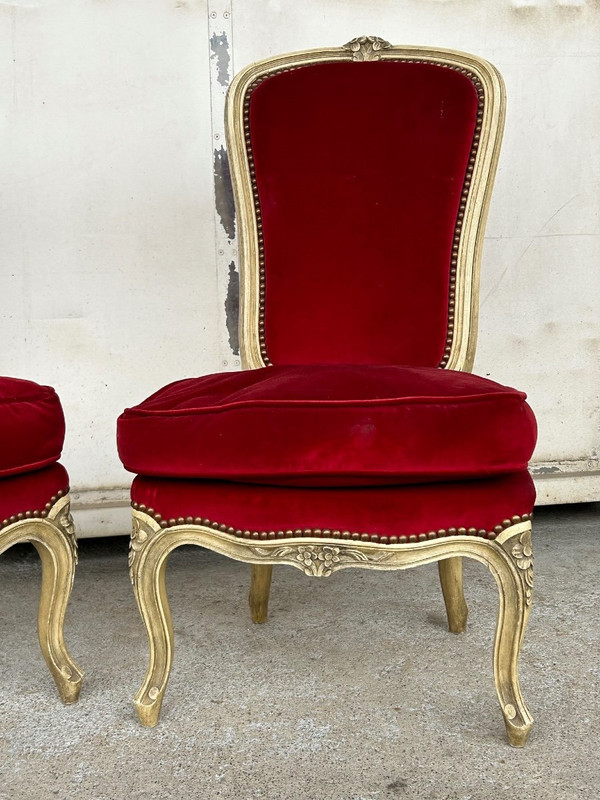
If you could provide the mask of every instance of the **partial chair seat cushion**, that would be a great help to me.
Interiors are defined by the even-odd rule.
[[[49,506],[60,496],[66,494],[69,489],[69,477],[64,467],[57,463],[45,468],[24,474],[4,478],[0,478],[0,530],[22,518],[45,516]]]
[[[0,377],[0,477],[8,476],[35,470],[51,464],[59,459],[64,441],[65,431],[65,422],[62,408],[58,396],[51,387],[39,385],[30,381],[4,377]]]
[[[121,460],[128,470],[142,475],[178,478],[198,478],[297,486],[343,486],[401,484],[493,476],[525,469],[536,442],[536,422],[523,393],[471,374],[432,368],[368,365],[313,365],[309,366],[277,366],[256,370],[219,374],[179,381],[166,386],[136,407],[126,410],[118,421],[118,444]]]
[[[304,537],[375,540],[390,543],[439,538],[462,534],[492,539],[507,525],[527,518],[533,511],[535,496],[534,484],[527,470],[483,480],[405,486],[304,488],[244,485],[240,483],[156,478],[137,476],[133,482],[131,493],[133,505],[151,515],[164,527],[187,523],[201,524],[237,538],[265,540]]]

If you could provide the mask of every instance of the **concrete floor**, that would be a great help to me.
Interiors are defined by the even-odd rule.
[[[61,706],[37,646],[35,623],[40,570],[34,550],[25,545],[11,549],[0,560],[3,612],[0,621],[0,800],[177,798],[386,800],[390,798],[426,798],[430,800],[484,800],[488,798],[595,798],[600,796],[600,631],[597,539],[600,534],[600,504],[540,509],[535,518],[536,595],[521,662],[521,685],[537,724],[524,750],[508,747],[493,685],[491,652],[497,602],[496,585],[487,571],[473,561],[464,566],[471,622],[466,636],[447,634],[436,566],[395,573],[348,571],[323,580],[309,579],[297,570],[282,567],[275,571],[269,624],[252,627],[246,608],[249,567],[199,549],[185,548],[172,555],[168,577],[177,649],[160,725],[152,730],[140,728],[130,702],[144,674],[147,655],[146,636],[134,602],[127,570],[127,539],[84,540],[65,632],[70,650],[87,675],[79,704]]]

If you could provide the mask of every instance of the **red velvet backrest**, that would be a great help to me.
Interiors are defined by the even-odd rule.
[[[388,58],[380,61],[327,60],[249,75],[243,88],[245,161],[253,196],[260,289],[257,311],[261,360],[263,364],[355,363],[447,366],[454,329],[456,264],[487,97],[476,71],[428,58]]]
[[[478,95],[472,81],[464,74],[436,64],[380,61],[328,63],[297,68],[263,80],[251,93],[249,114],[251,146],[263,237],[265,289],[264,304],[265,350],[271,363],[368,363],[437,366],[442,360],[446,343],[451,260],[457,217],[477,121]]]

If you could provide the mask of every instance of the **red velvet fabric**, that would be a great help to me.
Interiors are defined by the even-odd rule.
[[[525,469],[536,442],[536,425],[524,394],[471,374],[432,368],[367,365],[277,366],[259,370],[219,374],[175,382],[123,414],[118,421],[119,456],[128,470],[146,475],[256,482],[265,484],[318,485],[400,484],[488,476]]]
[[[25,474],[0,479],[0,524],[6,524],[11,516],[30,511],[43,511],[46,504],[61,491],[66,492],[69,487],[69,479],[66,469],[60,464],[52,464],[54,465]]]
[[[0,377],[0,477],[23,473],[46,466],[58,460],[61,454],[65,433],[65,421],[59,398],[51,387],[39,385],[30,381],[4,377]]]
[[[340,363],[393,364],[437,366],[442,358],[446,337],[450,259],[458,207],[475,130],[478,105],[477,92],[468,76],[436,64],[380,61],[329,63],[302,67],[265,79],[250,95],[250,131],[264,241],[266,289],[265,335],[268,356],[273,364]]]
[[[133,501],[144,505],[162,516],[164,520],[183,518],[202,518],[244,531],[273,532],[292,531],[299,535],[306,529],[324,529],[391,536],[411,535],[444,529],[465,527],[493,531],[494,527],[513,516],[531,513],[536,498],[532,479],[526,470],[518,473],[485,480],[404,487],[318,488],[259,487],[221,482],[162,479],[139,476],[134,479],[131,496]]]

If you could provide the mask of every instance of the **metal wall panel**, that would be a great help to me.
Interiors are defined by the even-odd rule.
[[[4,157],[0,165],[2,246],[0,271],[2,299],[0,372],[54,384],[61,395],[69,424],[64,460],[72,475],[76,521],[83,536],[127,532],[127,475],[117,461],[113,428],[118,413],[167,381],[240,365],[237,344],[237,251],[222,120],[224,93],[234,71],[254,60],[288,50],[339,44],[366,32],[395,42],[447,46],[479,53],[494,62],[504,74],[508,91],[508,125],[487,232],[482,274],[482,311],[476,371],[526,390],[538,417],[541,434],[533,468],[542,503],[600,500],[600,235],[598,177],[600,173],[600,4],[583,0],[288,0],[124,0],[109,4],[84,0],[22,1],[0,5],[1,101],[5,110]]]
[[[405,43],[444,46],[476,53],[497,64],[507,83],[508,109],[504,143],[488,225],[482,267],[480,332],[475,372],[526,390],[539,421],[539,441],[533,465],[540,503],[574,502],[600,499],[600,103],[600,4],[583,0],[396,0],[392,3],[381,0],[315,0],[248,3],[233,0],[233,55],[237,66],[288,50],[341,44],[362,33],[378,35],[397,44]]]

